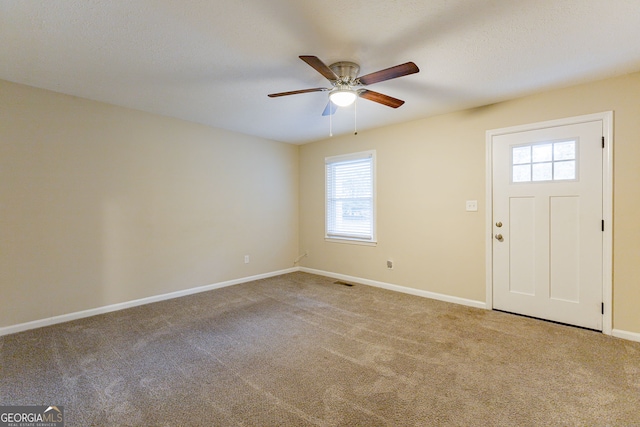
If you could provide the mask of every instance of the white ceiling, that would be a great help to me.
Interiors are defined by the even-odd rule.
[[[420,73],[368,86],[373,90],[407,101],[396,110],[362,99],[357,104],[358,131],[465,108],[481,106],[543,90],[604,78],[640,70],[640,0],[320,0],[0,0],[0,75],[2,79],[280,141],[298,144],[329,137],[329,118],[320,116],[328,100],[326,91],[268,99],[269,93],[331,85],[297,56],[316,55],[328,65],[341,59],[360,63],[361,75],[409,61],[417,63]],[[333,135],[354,131],[354,107],[339,110],[332,118]]]

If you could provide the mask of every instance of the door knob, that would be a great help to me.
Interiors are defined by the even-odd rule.
[[[496,234],[495,237],[498,241],[503,241],[503,237],[502,234]]]

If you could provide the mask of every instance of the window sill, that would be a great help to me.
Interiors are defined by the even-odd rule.
[[[377,246],[377,241],[368,241],[356,239],[343,238],[331,237],[325,237],[325,241],[330,243],[349,244],[365,246]]]

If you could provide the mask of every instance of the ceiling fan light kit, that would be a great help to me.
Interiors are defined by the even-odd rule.
[[[315,88],[269,94],[268,97],[277,97],[312,92],[329,91],[329,102],[322,115],[334,115],[335,109],[330,107],[331,102],[340,107],[350,106],[359,97],[393,108],[397,108],[402,105],[404,101],[376,92],[366,89],[361,89],[361,87],[380,82],[420,72],[418,68],[414,62],[409,62],[372,73],[359,77],[360,65],[347,61],[342,61],[326,66],[317,56],[301,55],[300,58],[331,82],[332,88]]]
[[[329,95],[329,99],[336,105],[340,107],[345,107],[350,105],[354,102],[357,97],[357,92],[345,85],[337,87],[330,91]]]

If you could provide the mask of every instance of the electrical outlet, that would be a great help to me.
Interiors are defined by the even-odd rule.
[[[477,200],[470,200],[466,201],[466,211],[472,211],[474,212],[478,211],[478,204]]]
[[[387,269],[393,269],[393,261],[389,260],[387,260]]]
[[[250,262],[250,257],[249,255],[245,255],[244,258],[244,263],[247,264]]]

